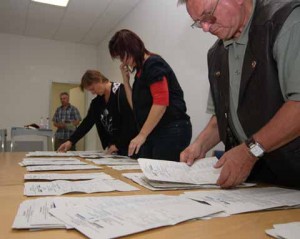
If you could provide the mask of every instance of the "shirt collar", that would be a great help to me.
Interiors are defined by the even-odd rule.
[[[242,45],[246,45],[248,42],[248,38],[249,30],[252,20],[254,12],[254,11],[256,4],[256,0],[253,0],[253,6],[251,14],[248,22],[244,28],[239,38],[238,39],[234,39],[224,40],[223,43],[225,48],[227,48],[232,44],[234,43]]]

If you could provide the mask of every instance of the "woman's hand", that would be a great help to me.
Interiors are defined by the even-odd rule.
[[[57,151],[60,152],[67,152],[72,146],[72,142],[70,141],[66,141],[65,143],[61,144]]]
[[[140,133],[133,139],[132,139],[129,145],[128,152],[128,156],[132,156],[134,154],[138,154],[139,151],[141,146],[145,143],[146,139],[147,138],[143,135],[145,134]]]
[[[123,63],[120,65],[120,69],[122,74],[124,84],[128,83],[129,85],[130,77],[130,72],[127,65]]]
[[[117,149],[116,145],[112,144],[114,145],[110,145],[107,150],[107,154],[113,154],[118,152],[118,147]]]

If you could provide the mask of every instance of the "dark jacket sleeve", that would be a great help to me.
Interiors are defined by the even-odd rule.
[[[75,131],[71,136],[69,140],[73,143],[71,144],[76,144],[82,137],[86,135],[86,133],[90,131],[90,130],[93,126],[95,123],[94,111],[93,102],[92,102],[88,111],[88,112],[87,116],[86,116],[78,127]]]

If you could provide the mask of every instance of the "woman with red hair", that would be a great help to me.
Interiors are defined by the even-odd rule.
[[[146,49],[142,40],[134,32],[124,29],[115,33],[109,43],[109,48],[112,58],[118,58],[121,62],[120,68],[124,83],[126,94],[129,104],[133,109],[139,133],[136,137],[131,140],[128,151],[129,156],[139,153],[140,157],[175,161],[179,161],[180,152],[190,143],[192,132],[190,118],[186,112],[186,105],[184,99],[182,90],[172,69],[164,59],[158,55],[150,52]],[[135,72],[134,80],[132,88],[130,82],[130,72]]]

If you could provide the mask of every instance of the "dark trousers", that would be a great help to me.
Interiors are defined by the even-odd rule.
[[[54,148],[56,152],[57,151],[61,144],[65,143],[65,142],[69,140],[67,139],[59,139],[55,138]],[[75,144],[68,150],[72,151],[76,151],[76,144]]]
[[[192,135],[192,128],[191,124],[189,120],[183,120],[181,121],[176,121],[171,123],[167,125],[154,130],[154,132],[150,134],[146,141],[140,150],[139,157],[144,158],[159,159],[163,160],[176,161],[180,161],[180,154],[190,143]]]

